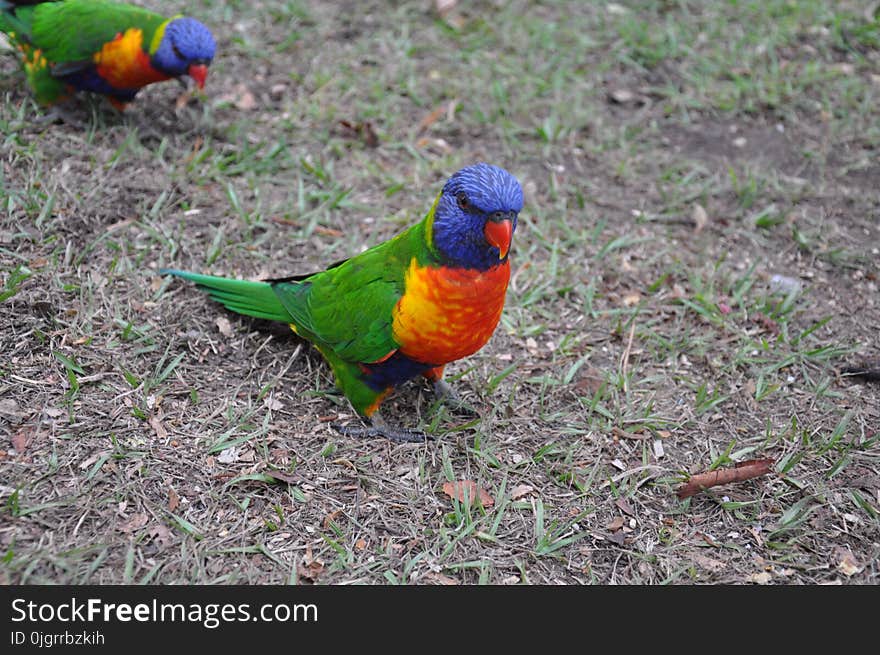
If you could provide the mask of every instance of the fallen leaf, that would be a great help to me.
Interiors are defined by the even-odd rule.
[[[359,138],[369,147],[374,148],[379,145],[379,138],[370,122],[362,122],[352,123],[342,119],[339,124],[348,130],[355,136]]]
[[[606,527],[609,531],[614,532],[621,530],[623,528],[625,520],[622,516],[618,516],[613,519]]]
[[[704,569],[711,572],[717,572],[723,570],[725,566],[724,562],[708,557],[699,553],[696,553],[690,557],[694,562]]]
[[[616,544],[616,545],[621,546],[625,545],[626,537],[623,531],[620,530],[603,536],[606,540]]]
[[[634,511],[627,500],[624,498],[619,498],[615,501],[615,505],[624,513],[631,517],[635,517]]]
[[[290,484],[294,484],[306,482],[304,478],[295,474],[286,473],[278,470],[266,470],[262,474],[275,479]]]
[[[314,557],[311,546],[308,545],[304,556],[302,560],[302,565],[298,570],[299,578],[315,583],[323,570],[324,566],[322,561]]]
[[[11,437],[12,445],[18,455],[23,455],[26,451],[29,440],[28,435],[29,429],[22,428],[16,432]]]
[[[839,561],[837,569],[848,577],[850,577],[862,571],[864,567],[859,564],[850,551],[840,548],[837,553]]]
[[[126,521],[120,525],[118,529],[122,532],[129,533],[136,531],[148,523],[148,516],[144,513],[135,513]]]
[[[454,150],[445,139],[439,138],[432,138],[427,136],[423,136],[416,141],[416,147],[422,149],[432,149],[442,154],[451,154]]]
[[[753,527],[749,527],[748,530],[755,540],[757,545],[763,548],[764,542],[759,531]]]
[[[269,452],[270,456],[270,459],[274,462],[286,463],[287,459],[289,461],[290,451],[284,448],[271,448]]]
[[[446,110],[446,104],[441,104],[424,117],[420,122],[418,126],[418,133],[420,134],[426,130],[444,114]]]
[[[449,121],[453,120],[455,111],[458,102],[457,98],[440,104],[422,119],[419,124],[416,133],[421,134],[426,131],[429,127],[445,114]]]
[[[663,445],[661,439],[655,439],[652,444],[654,456],[658,460],[664,457],[665,453]]]
[[[274,394],[273,394],[264,398],[264,404],[269,410],[274,411],[279,411],[284,407],[283,403],[275,398]]]
[[[534,488],[531,486],[526,484],[522,484],[513,488],[511,492],[511,500],[517,500],[525,496],[534,492]]]
[[[108,453],[105,451],[97,451],[87,458],[80,463],[78,467],[82,470],[85,470],[94,464],[103,456]]]
[[[761,585],[765,585],[770,583],[772,577],[770,573],[765,571],[760,572],[752,574],[747,577],[746,581]]]
[[[795,294],[801,291],[803,285],[799,279],[789,276],[778,274],[773,274],[768,281],[770,291],[774,293],[787,295],[791,294]]]
[[[236,446],[230,446],[229,448],[223,449],[217,458],[216,458],[219,463],[226,464],[230,464],[236,462],[238,458],[238,454]]]
[[[708,222],[708,216],[704,207],[699,204],[695,204],[692,210],[691,217],[694,224],[694,233],[699,234],[704,229]]]
[[[457,3],[457,0],[435,0],[434,4],[437,12],[443,19],[448,13],[454,9]]]
[[[360,538],[355,542],[354,546],[356,550],[363,551],[366,547],[366,543],[365,539],[361,538]]]
[[[717,548],[720,547],[719,543],[710,536],[700,532],[698,532],[694,535],[700,538],[706,543],[710,546]]]
[[[489,507],[494,505],[494,500],[485,489],[478,487],[474,481],[467,480],[444,483],[442,488],[444,493],[460,502],[464,503],[468,502],[472,504],[478,495],[481,503],[483,507]],[[468,501],[465,500],[465,495],[467,495]]]
[[[155,432],[158,439],[163,440],[167,438],[168,434],[166,429],[162,423],[160,417],[157,415],[153,415],[149,418],[148,422]]]
[[[230,322],[225,316],[220,316],[214,321],[219,330],[222,335],[226,337],[231,337],[233,333],[232,327]]]
[[[753,321],[759,324],[765,330],[774,335],[778,335],[780,332],[779,324],[774,320],[760,313],[756,313],[753,318]]]
[[[284,95],[287,90],[288,86],[282,83],[278,83],[273,85],[270,89],[269,93],[272,98],[276,100],[280,100]]]
[[[169,528],[162,524],[156,524],[149,528],[146,533],[149,539],[153,541],[158,549],[163,549],[173,543],[173,535]]]
[[[630,103],[636,99],[636,95],[628,89],[618,88],[610,91],[608,95],[609,98],[613,103],[622,105]]]
[[[640,294],[636,293],[632,293],[624,296],[623,301],[624,306],[629,307],[636,305],[640,302],[641,298]]]
[[[343,509],[339,509],[329,513],[324,517],[323,522],[323,528],[325,531],[330,530],[331,524],[335,522],[336,518],[342,513]]]
[[[0,401],[0,416],[9,420],[15,423],[20,423],[25,414],[21,411],[17,402],[12,399],[4,399]]]
[[[234,101],[235,105],[239,110],[248,111],[254,109],[257,105],[257,104],[254,94],[243,84],[238,84],[234,90]]]
[[[460,581],[440,573],[430,572],[421,577],[423,581],[432,582],[439,585],[452,586],[460,584]]]
[[[168,507],[169,511],[174,512],[176,511],[180,504],[180,499],[178,493],[171,487],[169,487],[169,500]]]
[[[340,237],[344,236],[344,232],[340,230],[319,225],[314,228],[313,232],[323,236],[336,237]]]

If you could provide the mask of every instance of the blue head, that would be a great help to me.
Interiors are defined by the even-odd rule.
[[[522,189],[517,179],[504,169],[485,163],[480,163],[458,170],[445,184],[436,207],[432,228],[433,246],[446,264],[481,270],[487,270],[507,258],[518,215],[523,205]]]
[[[186,17],[172,19],[165,27],[164,33],[158,46],[151,56],[151,63],[155,68],[172,77],[179,77],[186,74],[190,76],[200,88],[204,87],[208,66],[215,55],[216,43],[209,29],[199,21]]]

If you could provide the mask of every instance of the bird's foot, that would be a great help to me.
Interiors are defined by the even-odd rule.
[[[358,426],[344,425],[334,422],[330,426],[342,435],[363,438],[383,437],[399,443],[418,443],[433,439],[433,437],[418,429],[394,427],[387,424],[375,414],[370,420],[370,426]]]
[[[434,392],[437,397],[452,410],[466,415],[475,416],[479,416],[479,412],[471,405],[462,399],[452,386],[443,380],[439,379],[432,382]]]

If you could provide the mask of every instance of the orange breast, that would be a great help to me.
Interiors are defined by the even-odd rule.
[[[440,365],[460,359],[477,351],[489,340],[497,325],[501,315],[510,274],[509,263],[506,261],[485,272],[475,270],[440,267],[420,267],[414,258],[406,274],[406,291],[396,305],[393,317],[393,334],[403,354],[422,362]]]
[[[99,52],[94,55],[94,61],[99,75],[111,85],[118,89],[138,89],[151,83],[170,79],[167,75],[158,71],[151,66],[149,57],[143,50],[143,34],[141,30],[136,28],[130,28],[123,34],[119,34],[112,40],[104,44]]]

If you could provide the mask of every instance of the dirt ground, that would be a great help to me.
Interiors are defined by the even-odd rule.
[[[204,97],[182,98],[176,84],[153,85],[121,116],[100,99],[80,98],[69,107],[77,122],[41,122],[12,52],[0,54],[0,583],[610,584],[878,584],[880,570],[880,384],[846,367],[880,368],[880,29],[862,2],[461,2],[442,17],[431,2],[191,1],[172,4],[212,26],[219,45]],[[285,327],[230,314],[188,284],[157,275],[163,266],[254,279],[310,272],[385,239],[421,218],[450,173],[477,160],[501,165],[520,178],[526,197],[511,255],[514,272],[502,323],[484,350],[447,368],[448,378],[480,414],[476,419],[450,411],[421,383],[409,384],[386,401],[387,418],[436,437],[420,445],[344,438],[329,423],[356,419],[318,354]],[[676,489],[689,475],[756,458],[773,459],[771,473],[678,499]],[[475,505],[452,502],[443,483],[470,480],[486,495]]]

